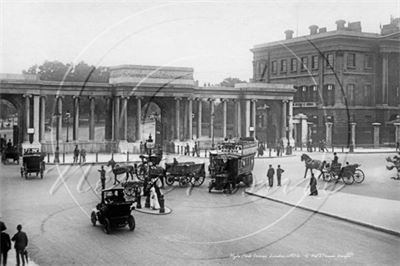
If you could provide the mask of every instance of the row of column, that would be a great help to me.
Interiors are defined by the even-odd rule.
[[[292,146],[294,144],[293,133],[293,101],[286,101],[282,101],[282,123],[281,136],[287,141],[283,142],[286,144],[288,139]],[[245,128],[243,136],[250,137],[255,137],[257,132],[256,131],[257,126],[256,123],[257,107],[255,99],[245,100],[245,107],[244,118]],[[192,121],[191,117],[193,112],[193,99],[189,98],[183,103],[187,103],[187,108],[184,108],[186,112],[184,118],[183,135],[188,139],[192,139]],[[238,137],[242,136],[242,122],[241,101],[237,100],[231,100],[235,105],[233,114],[234,128],[234,135]],[[175,139],[180,139],[181,135],[181,110],[182,98],[175,98]],[[210,106],[210,119],[209,138],[213,139],[215,135],[214,129],[215,121],[215,99],[206,99]],[[202,137],[202,117],[203,99],[194,99],[197,103],[197,138]],[[227,137],[227,105],[230,100],[224,99],[221,100],[222,108],[222,133],[223,137]],[[190,119],[186,118],[190,115]]]

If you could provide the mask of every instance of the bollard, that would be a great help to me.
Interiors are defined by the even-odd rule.
[[[114,153],[112,151],[112,155],[111,153],[112,157],[111,158],[113,161],[114,157]]]
[[[344,151],[344,147],[342,145],[342,154]]]
[[[98,152],[96,152],[96,163],[98,163]]]
[[[50,153],[47,153],[47,162],[50,163]]]
[[[271,157],[271,154],[272,150],[270,146],[269,151],[269,157]]]
[[[165,213],[164,200],[164,195],[160,195],[159,202],[160,208],[159,213]]]
[[[332,152],[334,152],[334,146],[332,146]]]
[[[180,151],[179,146],[180,145],[177,145],[177,152],[175,153],[179,154],[179,149]]]
[[[127,153],[127,162],[129,162],[129,150]]]
[[[65,152],[63,152],[63,163],[65,163]]]

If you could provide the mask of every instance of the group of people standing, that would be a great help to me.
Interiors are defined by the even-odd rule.
[[[28,244],[28,238],[26,233],[22,231],[22,226],[17,224],[17,231],[11,239],[10,238],[9,234],[5,232],[7,228],[4,222],[0,221],[1,233],[1,242],[0,246],[1,248],[0,263],[3,265],[7,265],[8,253],[11,248],[11,241],[15,242],[14,246],[16,253],[17,266],[21,265],[25,265],[25,262],[28,263],[28,254],[26,248]]]
[[[78,163],[78,159],[80,164],[82,161],[82,163],[86,162],[86,151],[83,147],[81,150],[79,150],[78,145],[76,145],[73,153],[73,163]]]

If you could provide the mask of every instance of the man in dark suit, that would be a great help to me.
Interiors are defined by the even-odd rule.
[[[22,226],[19,224],[17,227],[18,232],[13,236],[11,240],[14,241],[15,241],[14,247],[16,251],[16,255],[17,263],[18,266],[20,265],[20,258],[22,261],[22,265],[25,265],[25,249],[28,243],[28,239],[26,233],[22,231]]]
[[[270,187],[274,186],[273,185],[273,179],[275,172],[274,167],[273,169],[272,165],[269,165],[269,168],[267,172],[268,182]]]

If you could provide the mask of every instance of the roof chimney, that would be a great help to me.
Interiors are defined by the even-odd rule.
[[[343,30],[345,29],[345,25],[346,21],[344,20],[337,20],[336,22],[337,26],[337,30]]]
[[[310,26],[309,27],[310,31],[310,35],[313,35],[317,34],[318,28],[318,26],[316,25],[312,25]]]
[[[328,28],[324,27],[319,29],[319,33],[323,33],[327,32],[327,29]]]
[[[287,30],[283,33],[285,33],[286,39],[286,40],[294,38],[293,37],[293,35],[294,31],[292,30]]]

